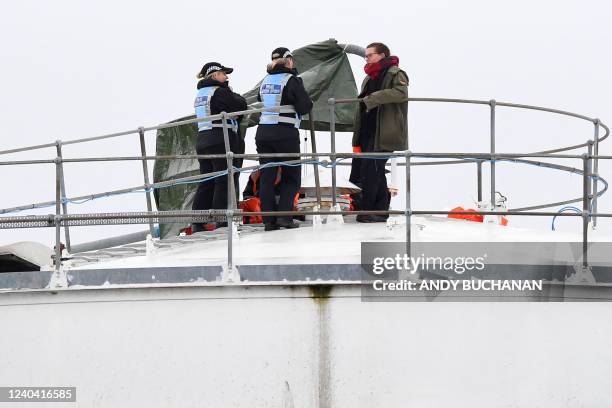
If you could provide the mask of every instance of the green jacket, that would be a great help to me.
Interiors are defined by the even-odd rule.
[[[365,97],[364,101],[367,111],[378,107],[376,132],[375,137],[375,151],[396,151],[408,149],[407,115],[408,95],[408,78],[405,72],[396,66],[392,66],[386,72],[382,82],[381,89]],[[352,146],[359,146],[359,136],[361,120],[361,108],[356,110],[356,115],[354,121],[355,130],[353,135]],[[367,75],[362,85],[362,94],[366,87],[369,79]]]

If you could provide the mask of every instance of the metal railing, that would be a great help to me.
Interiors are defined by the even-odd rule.
[[[332,97],[329,101],[330,119],[330,152],[317,153],[312,112],[309,118],[313,153],[236,154],[230,149],[227,119],[247,114],[273,110],[269,108],[250,109],[238,112],[225,113],[149,127],[142,127],[124,132],[0,151],[0,155],[54,147],[58,155],[51,160],[0,161],[0,166],[43,164],[54,164],[56,169],[56,200],[0,210],[1,214],[55,205],[55,214],[43,216],[18,216],[0,217],[0,229],[13,228],[55,227],[55,248],[54,263],[56,273],[61,270],[61,227],[65,230],[66,245],[70,252],[69,226],[82,225],[133,224],[147,224],[153,233],[154,223],[189,222],[205,221],[213,217],[224,217],[228,222],[227,271],[233,271],[233,234],[235,218],[248,216],[339,215],[364,215],[377,214],[404,215],[406,219],[406,252],[411,254],[411,216],[416,215],[441,215],[458,214],[581,217],[583,222],[582,234],[583,268],[588,268],[588,225],[591,218],[594,226],[598,217],[612,217],[612,213],[597,213],[597,200],[608,188],[607,182],[598,175],[598,160],[612,157],[599,155],[599,144],[610,135],[609,128],[599,120],[575,113],[536,106],[491,101],[437,98],[409,98],[408,102],[431,102],[488,105],[490,110],[490,150],[486,153],[429,153],[397,152],[342,153],[336,151],[335,108],[337,104],[360,102],[358,98],[337,100]],[[234,172],[260,169],[262,166],[234,168],[233,158],[256,159],[275,158],[296,158],[284,164],[314,164],[317,199],[320,206],[321,200],[317,166],[322,165],[332,168],[332,205],[337,209],[337,181],[336,167],[342,159],[353,158],[369,159],[403,157],[406,177],[405,210],[367,211],[341,211],[337,210],[245,212],[237,209],[234,191]],[[490,163],[491,208],[495,209],[496,175],[495,164],[498,160],[532,164],[583,175],[583,189],[581,197],[554,203],[548,203],[504,211],[459,211],[413,210],[411,204],[411,167],[422,165],[476,164],[478,200],[482,200],[482,165],[486,162]],[[594,139],[580,144],[531,153],[497,153],[495,148],[496,138],[496,111],[499,107],[527,109],[568,116],[591,122],[594,126]],[[144,185],[83,196],[67,198],[63,163],[106,162],[110,161],[142,161]],[[147,156],[144,132],[221,119],[223,126],[223,132],[226,154]],[[228,208],[224,210],[178,211],[153,211],[150,193],[154,189],[165,188],[186,183],[200,182],[210,177],[228,176]],[[226,158],[229,170],[150,184],[148,172],[148,160],[191,160],[196,159]],[[79,158],[64,159],[61,146],[126,136],[138,133],[140,144],[140,156]],[[68,203],[143,190],[146,194],[147,212],[68,214]],[[573,213],[545,212],[535,210],[582,201],[582,213]],[[533,160],[538,158],[555,159],[582,159],[582,168],[573,168],[552,163]],[[588,151],[580,155],[558,154],[585,147]],[[446,160],[414,162],[414,159],[453,159]],[[604,183],[604,189],[598,191],[598,181]],[[330,162],[320,161],[320,157],[330,157]],[[600,127],[606,132],[600,138]]]

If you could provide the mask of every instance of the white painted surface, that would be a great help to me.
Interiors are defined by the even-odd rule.
[[[297,229],[252,233],[243,235],[234,242],[234,261],[236,265],[332,264],[359,264],[361,260],[361,242],[404,242],[406,238],[405,224],[396,225],[389,229],[385,223],[364,224],[348,222],[341,225],[324,225],[319,228],[313,228],[311,224]],[[412,238],[413,242],[581,242],[581,235],[552,231],[540,231],[438,217],[413,217]],[[154,256],[124,256],[84,265],[77,264],[76,269],[211,265],[224,265],[227,257],[227,242],[224,238],[212,241],[205,241],[173,245],[169,248],[159,248]],[[612,241],[609,237],[590,233],[589,241]],[[400,223],[404,221],[404,217],[396,217]]]
[[[602,303],[361,303],[357,286],[335,286],[328,300],[314,300],[308,288],[284,286],[77,290],[62,291],[55,295],[45,292],[6,294],[0,297],[2,368],[0,372],[0,385],[57,385],[77,387],[78,407],[281,407],[288,399],[285,385],[287,381],[296,408],[322,406],[351,407],[603,407],[612,405],[608,376],[612,368],[611,321],[612,304]]]
[[[0,246],[0,255],[9,254],[22,259],[35,265],[40,266],[48,264],[53,251],[49,248],[37,242],[27,241],[22,242],[18,242],[10,245]]]

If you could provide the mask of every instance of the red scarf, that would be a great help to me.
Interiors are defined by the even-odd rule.
[[[370,63],[365,65],[364,70],[367,75],[372,79],[376,80],[382,71],[383,71],[391,66],[398,66],[399,62],[399,58],[395,56],[391,56],[381,60],[376,63]]]

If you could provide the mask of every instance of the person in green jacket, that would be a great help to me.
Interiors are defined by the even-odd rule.
[[[408,78],[405,72],[398,67],[399,58],[391,55],[389,48],[383,43],[376,42],[367,46],[365,55],[366,63],[364,70],[367,75],[363,82],[359,98],[363,98],[355,117],[355,129],[352,141],[353,151],[358,152],[388,152],[408,150],[407,115],[408,93]],[[351,171],[351,181],[362,188],[362,210],[389,210],[388,189],[385,173],[386,159],[354,159]],[[357,222],[385,222],[388,216],[374,215],[358,215]]]

